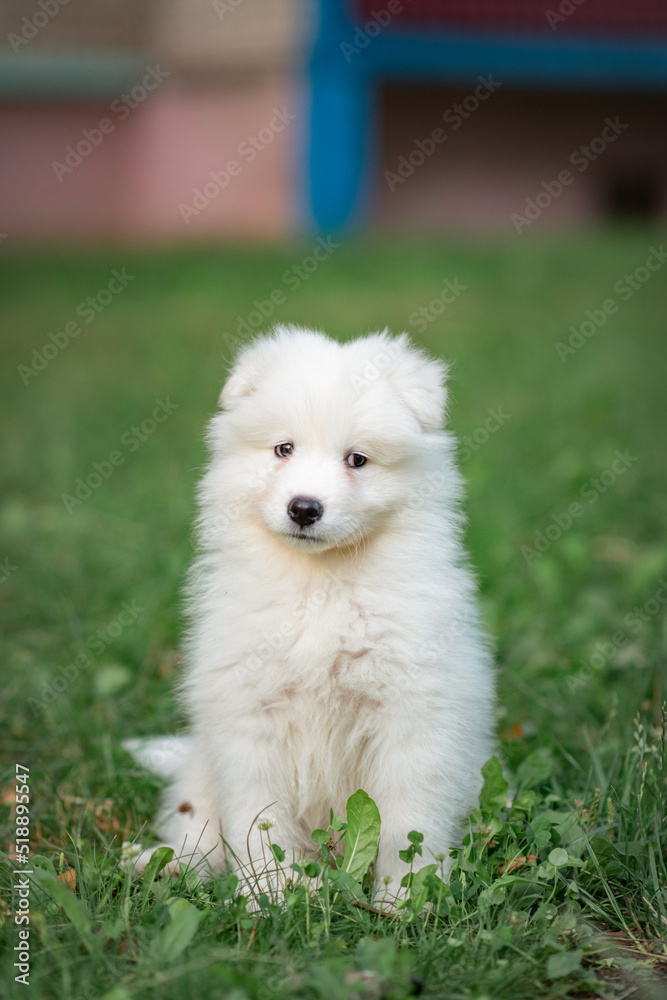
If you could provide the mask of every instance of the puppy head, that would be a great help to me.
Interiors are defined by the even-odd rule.
[[[315,332],[279,326],[270,336],[258,338],[240,354],[221,394],[222,413],[213,421],[211,435],[218,492],[214,504],[234,505],[238,522],[249,521],[279,538],[286,545],[311,553],[359,545],[403,506],[409,485],[423,470],[423,461],[438,435],[445,409],[445,366],[412,347],[406,334],[394,339],[385,332],[342,344]]]

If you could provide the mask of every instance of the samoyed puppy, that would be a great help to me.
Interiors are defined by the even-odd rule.
[[[212,459],[200,485],[199,550],[188,587],[190,625],[182,690],[190,722],[190,735],[164,769],[173,772],[157,826],[164,840],[188,864],[204,861],[215,871],[230,862],[247,879],[264,865],[261,827],[271,824],[270,839],[297,860],[313,853],[312,830],[328,826],[330,811],[344,815],[347,798],[361,787],[375,800],[382,819],[376,874],[378,891],[397,894],[408,867],[398,856],[413,829],[424,834],[424,852],[413,867],[428,864],[457,844],[466,812],[477,802],[483,762],[492,754],[493,679],[489,648],[480,626],[474,580],[462,549],[461,477],[455,465],[455,440],[441,427],[445,408],[445,366],[412,345],[406,334],[395,339],[383,332],[342,344],[311,330],[281,326],[242,349],[228,378],[207,435]]]

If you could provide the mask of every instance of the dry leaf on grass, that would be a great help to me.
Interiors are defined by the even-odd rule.
[[[533,863],[537,862],[537,856],[533,854],[529,854],[528,856],[522,856],[514,859],[507,864],[501,863],[499,867],[499,871],[501,875],[506,871],[508,872],[518,868],[524,867]]]
[[[16,793],[16,789],[14,784],[10,784],[0,791],[0,802],[5,805],[15,806],[16,801],[15,797]]]
[[[75,869],[66,869],[57,876],[58,880],[65,884],[69,888],[73,891],[76,889],[76,873]]]

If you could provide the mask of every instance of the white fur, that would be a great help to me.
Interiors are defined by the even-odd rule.
[[[275,820],[270,839],[298,858],[312,852],[311,830],[328,825],[329,809],[343,816],[348,795],[363,787],[377,803],[383,821],[376,877],[390,876],[394,892],[408,868],[398,856],[411,829],[424,833],[425,849],[415,868],[455,846],[466,811],[477,801],[482,763],[492,754],[493,679],[489,653],[479,625],[474,584],[461,547],[461,478],[455,466],[453,438],[440,429],[445,402],[444,367],[411,346],[407,338],[379,334],[340,344],[316,332],[279,326],[271,336],[258,338],[241,353],[221,395],[222,411],[211,420],[208,437],[213,458],[200,486],[200,555],[192,570],[189,606],[191,620],[183,692],[191,723],[189,746],[163,807],[162,836],[179,854],[205,856],[215,869],[228,857],[221,835],[243,864],[262,853],[255,816],[269,812]],[[324,506],[323,518],[304,530],[314,541],[297,539],[286,507],[294,496],[316,497]],[[369,461],[357,470],[344,463],[349,452],[362,452]],[[289,458],[277,458],[273,448],[286,441],[295,445]],[[185,801],[192,810],[174,811]]]

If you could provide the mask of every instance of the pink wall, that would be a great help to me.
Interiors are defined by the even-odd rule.
[[[6,140],[0,177],[3,195],[2,229],[15,239],[131,239],[199,240],[222,236],[271,238],[291,228],[295,215],[293,184],[297,131],[302,125],[293,92],[280,82],[270,82],[227,90],[167,90],[149,96],[121,120],[122,112],[110,110],[110,103],[17,103],[0,105],[0,128]],[[65,162],[66,146],[85,142],[84,129],[100,143],[59,181],[52,166],[53,161]],[[193,205],[194,190],[210,183],[207,205],[184,221],[178,205]],[[239,165],[226,187],[217,193],[208,172],[223,170],[231,159]],[[261,135],[267,144],[260,149],[240,145],[251,135]],[[103,118],[112,123],[106,135],[99,126]],[[296,119],[284,123],[284,109]]]

